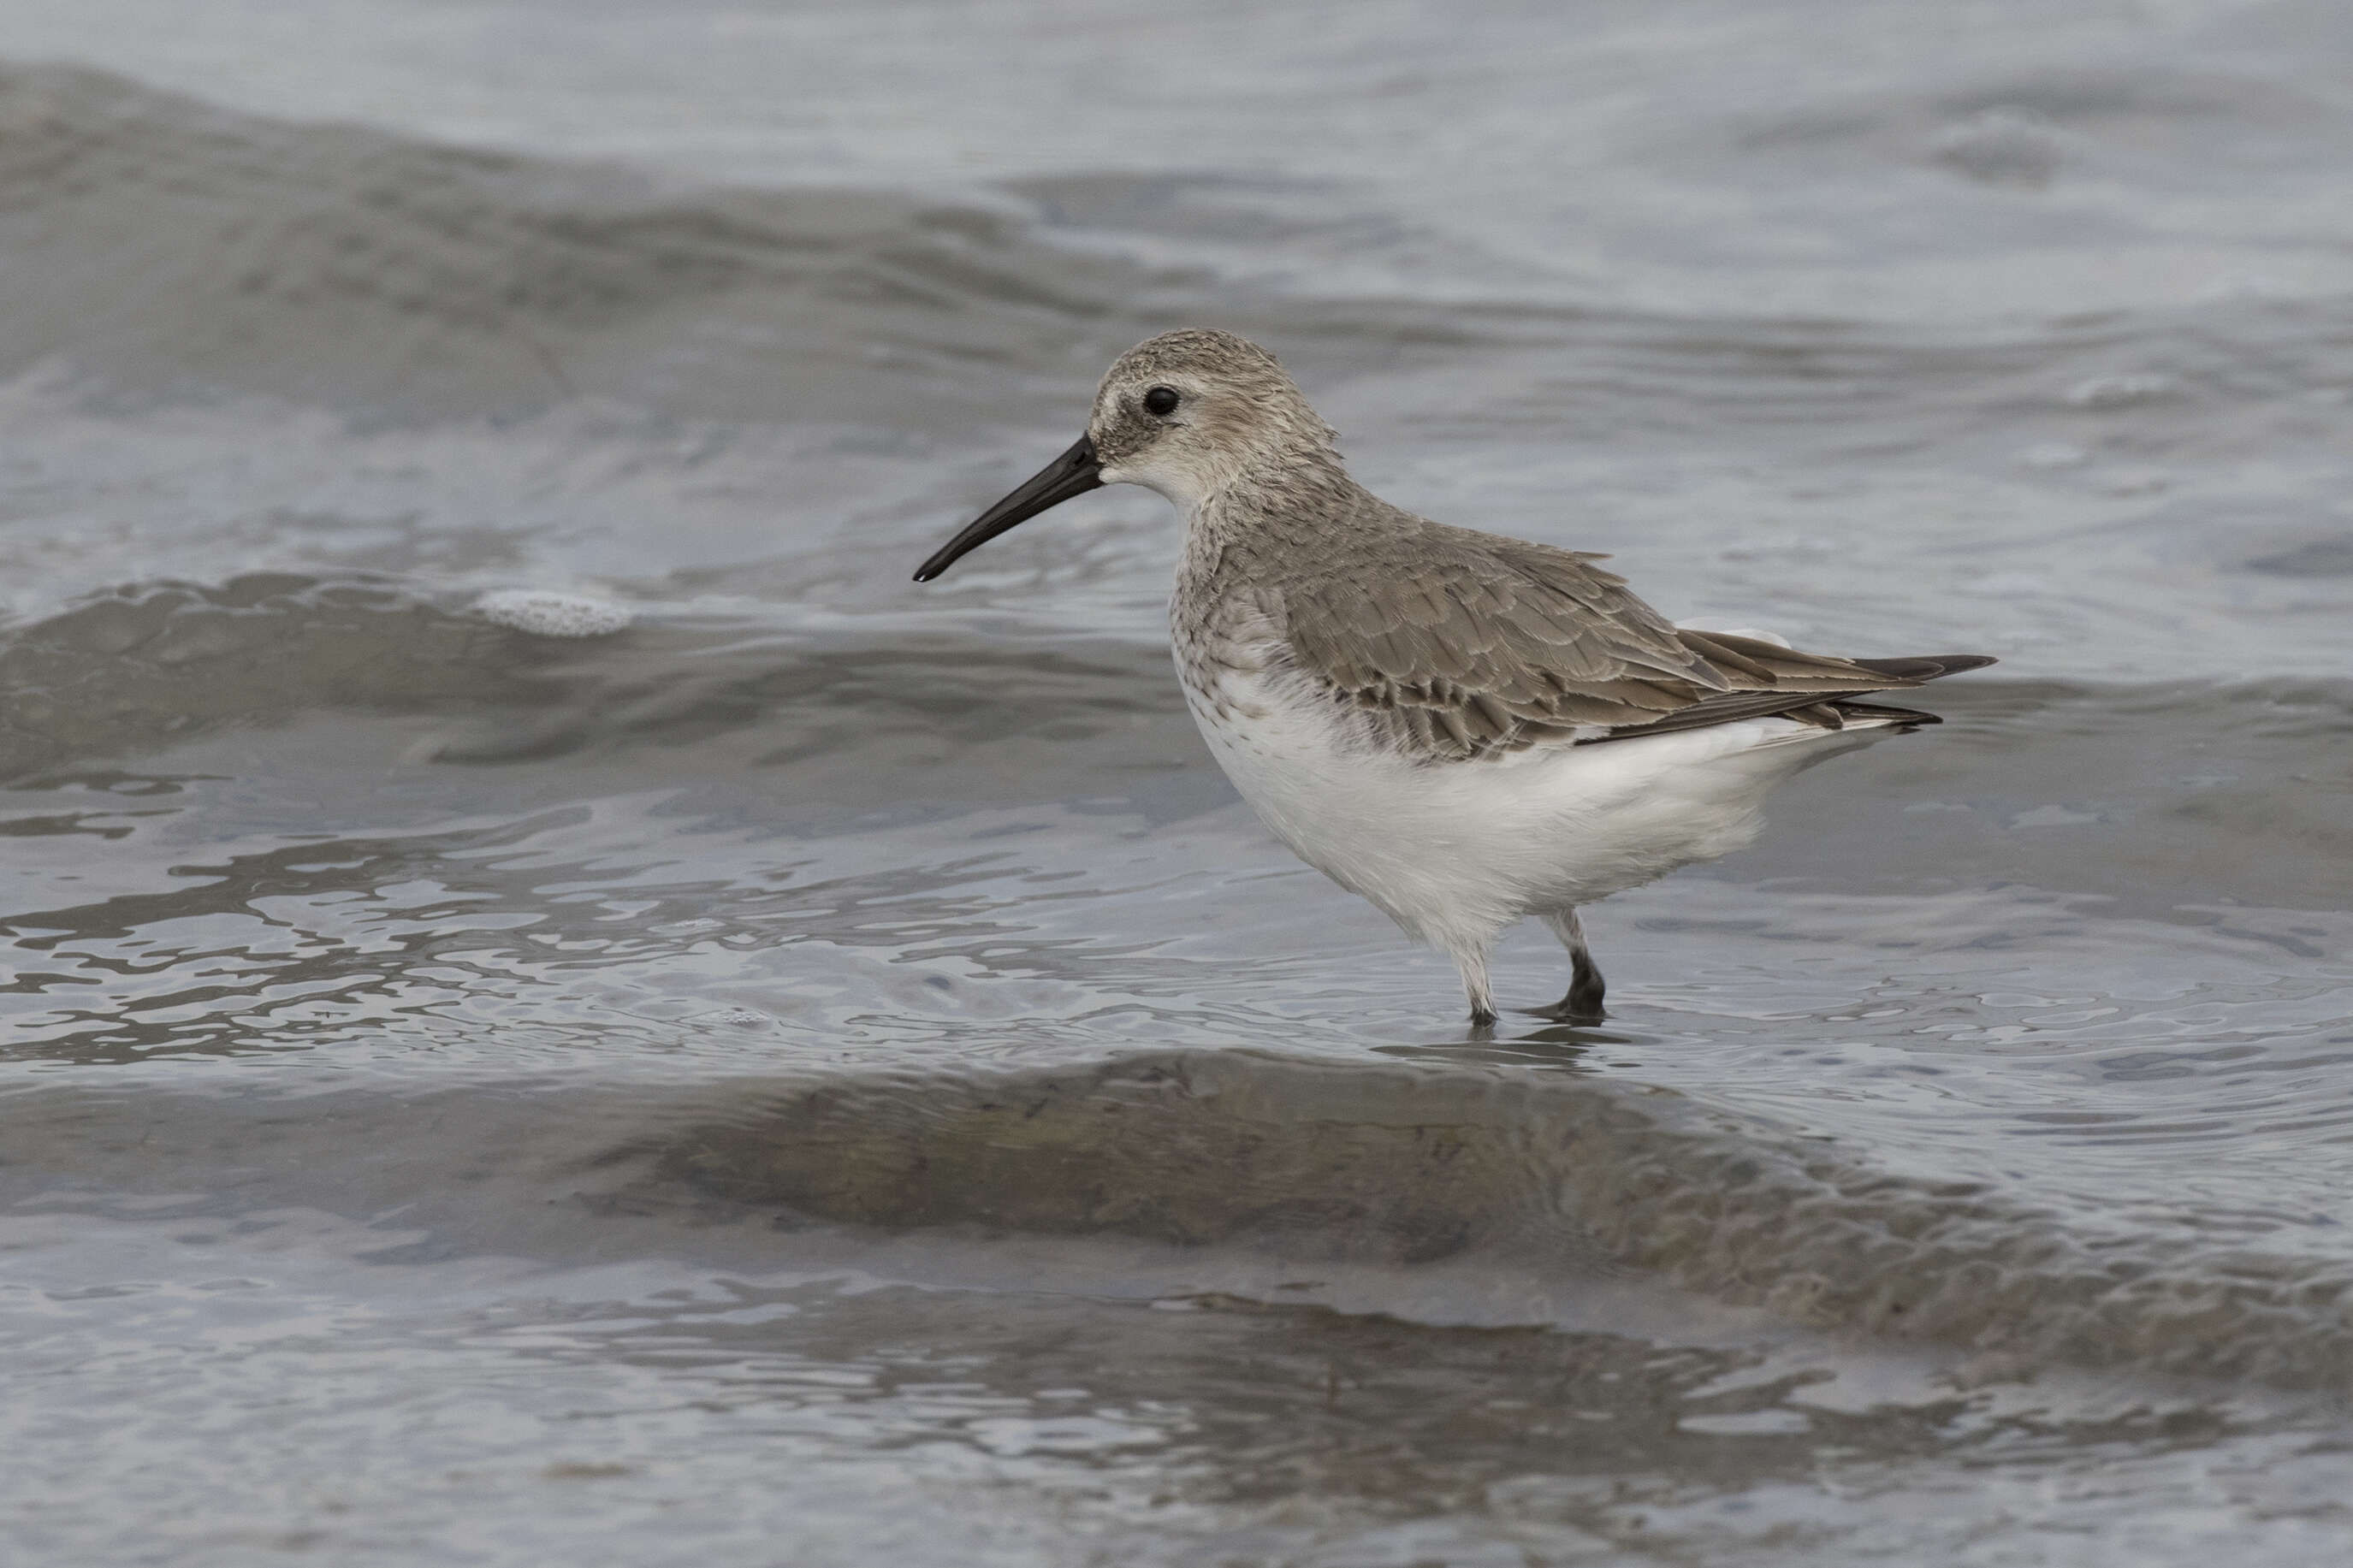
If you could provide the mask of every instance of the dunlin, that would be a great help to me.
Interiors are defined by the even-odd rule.
[[[1773,785],[1826,757],[1938,719],[1863,699],[1994,662],[1979,654],[1854,659],[1799,652],[1762,637],[1678,629],[1595,563],[1604,557],[1432,522],[1379,500],[1349,478],[1326,426],[1271,354],[1226,331],[1188,329],[1152,338],[1118,358],[1099,386],[1085,437],[957,534],[914,574],[928,582],[969,551],[1060,502],[1108,483],[1154,489],[1185,510],[1187,527],[1170,612],[1176,661],[1196,723],[1236,788],[1287,847],[1457,964],[1475,1026],[1494,1022],[1487,955],[1500,932],[1531,914],[1546,921],[1569,950],[1573,979],[1553,1015],[1581,1024],[1601,1019],[1605,987],[1578,921],[1578,907],[1747,844]]]

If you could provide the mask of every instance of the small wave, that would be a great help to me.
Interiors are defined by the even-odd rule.
[[[170,581],[124,586],[0,637],[0,685],[10,696],[0,714],[0,777],[17,779],[76,760],[117,756],[186,741],[225,722],[277,722],[306,708],[333,703],[400,709],[530,691],[526,658],[501,628],[440,609],[414,593],[391,584],[257,572],[212,585]]]
[[[0,249],[9,309],[0,312],[0,376],[57,363],[120,401],[230,391],[423,419],[513,414],[581,397],[659,408],[669,417],[869,423],[947,433],[1029,418],[1059,427],[1110,356],[1155,330],[1208,320],[1274,342],[1316,377],[1478,356],[1482,368],[1415,422],[1430,434],[1547,429],[1675,438],[1687,429],[1833,427],[1853,439],[1915,441],[1954,418],[2021,408],[2187,421],[2222,394],[2326,392],[2343,379],[2326,348],[2343,326],[2346,300],[2236,301],[1983,331],[1810,318],[1591,308],[1532,285],[1451,302],[1350,282],[1345,268],[1277,287],[1250,263],[1213,266],[1139,243],[1157,210],[1085,192],[1127,190],[1138,176],[1079,175],[1013,188],[1037,214],[881,191],[697,187],[617,167],[445,146],[359,127],[299,124],[236,112],[83,68],[0,65]],[[1125,226],[1113,244],[1057,226],[1074,213]]]
[[[1035,247],[1006,216],[907,197],[846,191],[678,190],[627,170],[443,147],[357,127],[295,124],[237,113],[96,72],[60,67],[0,67],[0,245],[12,307],[0,318],[0,374],[57,357],[116,390],[169,394],[184,384],[445,416],[541,405],[580,395],[656,400],[674,413],[702,407],[751,417],[819,408],[838,419],[884,395],[922,405],[921,374],[955,367],[1060,367],[1071,333],[1135,287],[1134,267]]]
[[[449,763],[513,762],[645,744],[677,746],[736,732],[767,763],[800,762],[805,792],[862,800],[936,787],[934,774],[879,766],[875,746],[903,742],[929,761],[943,742],[1018,752],[1025,797],[1058,775],[1050,757],[1076,767],[1133,770],[1143,752],[1165,765],[1192,742],[1159,648],[1066,638],[1054,648],[976,644],[887,620],[814,640],[787,633],[749,638],[729,620],[671,626],[617,642],[598,641],[634,624],[628,606],[547,590],[505,590],[448,603],[412,579],[251,572],[214,584],[172,580],[127,584],[87,598],[57,615],[0,631],[0,779],[25,780],[69,763],[135,755],[185,742],[226,724],[277,725],[319,710],[435,714],[450,724],[417,754]]]
[[[2293,1387],[2353,1388],[2353,1278],[2340,1262],[2087,1230],[2045,1208],[1978,1183],[1923,1181],[1877,1170],[1828,1142],[1655,1088],[1589,1076],[1356,1065],[1227,1051],[1126,1057],[1091,1069],[965,1077],[877,1076],[777,1095],[666,1142],[666,1173],[727,1199],[888,1228],[974,1224],[1041,1232],[1125,1234],[1178,1245],[1256,1244],[1292,1257],[1408,1266],[1474,1252],[1556,1277],[1631,1267],[1734,1303],[1757,1304],[1809,1325],[1959,1346],[2020,1369],[2061,1363],[2239,1378]]]

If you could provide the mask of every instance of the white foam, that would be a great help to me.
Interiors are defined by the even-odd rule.
[[[2180,389],[2173,377],[2160,374],[2100,375],[2081,382],[2066,393],[2064,401],[2075,407],[2098,410],[2129,407],[2166,400],[2177,395]]]
[[[577,595],[534,589],[511,589],[488,592],[475,601],[471,612],[486,620],[537,636],[558,637],[587,637],[612,635],[628,627],[634,614],[626,606]]]

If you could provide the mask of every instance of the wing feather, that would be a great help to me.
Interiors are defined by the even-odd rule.
[[[1857,661],[1795,650],[1754,637],[1678,629],[1627,589],[1624,579],[1593,563],[1603,557],[1457,529],[1395,511],[1356,536],[1344,561],[1294,559],[1273,583],[1292,662],[1339,700],[1365,713],[1386,742],[1425,760],[1463,760],[1544,745],[1609,740],[1779,713],[1837,729],[1841,700],[1906,687],[1992,660],[1976,655]]]

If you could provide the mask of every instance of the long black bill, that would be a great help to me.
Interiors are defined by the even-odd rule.
[[[914,574],[914,582],[934,580],[962,556],[1029,519],[1073,497],[1103,486],[1099,462],[1090,438],[1082,436],[1072,447],[978,517],[923,563]]]

